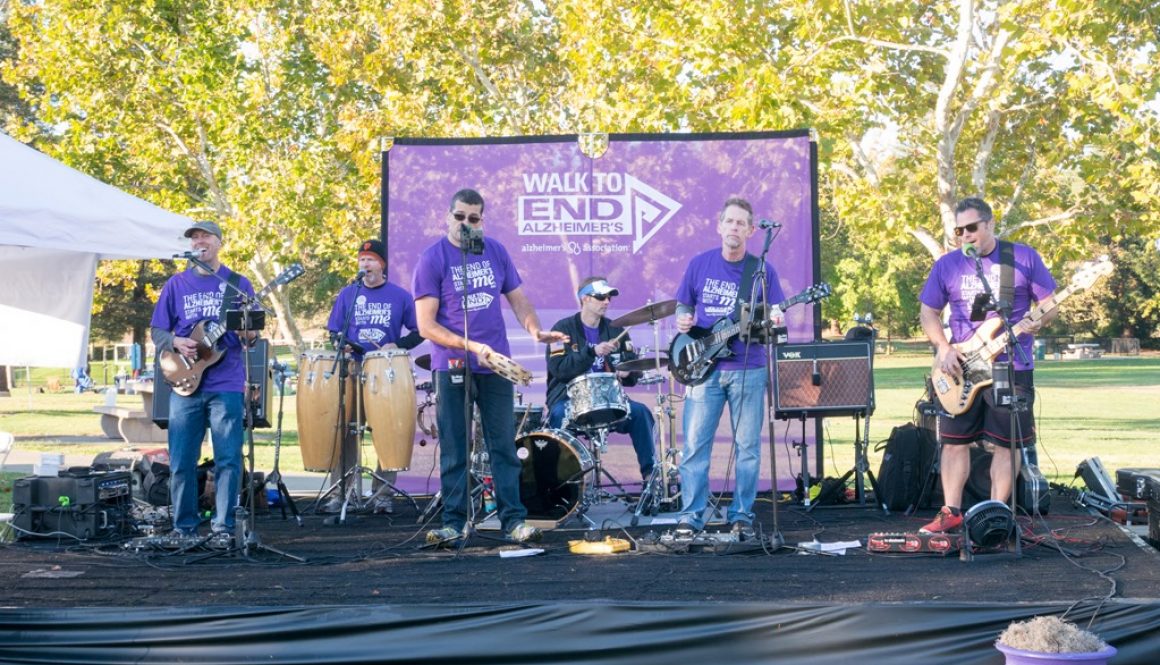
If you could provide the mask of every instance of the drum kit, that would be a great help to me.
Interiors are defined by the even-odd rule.
[[[520,494],[530,520],[561,525],[575,517],[590,521],[585,513],[591,505],[625,497],[628,493],[601,463],[609,432],[630,414],[630,404],[615,372],[645,372],[636,385],[656,386],[655,422],[658,441],[663,448],[635,506],[631,524],[636,525],[642,514],[653,515],[667,507],[679,508],[678,451],[675,441],[672,379],[662,376],[670,361],[661,353],[616,363],[613,372],[583,374],[567,385],[569,402],[561,428],[546,428],[544,408],[537,404],[525,404],[519,391],[513,406],[517,457],[521,461]],[[413,361],[406,350],[387,349],[367,353],[361,364],[349,359],[346,373],[350,377],[341,396],[335,351],[312,350],[300,355],[297,390],[299,437],[304,468],[310,471],[330,472],[340,460],[345,436],[361,437],[369,429],[381,471],[404,471],[410,468],[416,431],[437,440],[437,397],[429,381],[416,385],[413,367],[431,371],[431,356],[422,354]],[[473,449],[469,457],[475,497],[484,517],[495,509],[489,502],[490,464],[477,413]],[[653,328],[654,349],[660,349],[658,322],[676,312],[676,300],[645,304],[610,322],[624,328],[645,324]],[[525,368],[498,353],[487,360],[494,371],[515,383],[527,385],[532,376]],[[395,492],[399,492],[374,470],[356,465],[350,472],[357,484],[367,472]],[[436,496],[419,517],[422,522],[439,503]],[[618,497],[605,490],[605,479],[621,491]],[[339,486],[339,478],[323,495]],[[422,401],[416,397],[419,391],[426,393]]]

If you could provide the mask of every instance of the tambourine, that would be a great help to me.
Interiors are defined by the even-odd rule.
[[[530,384],[533,377],[531,372],[508,357],[493,350],[481,359],[484,365],[492,370],[497,374],[513,383],[526,386]]]

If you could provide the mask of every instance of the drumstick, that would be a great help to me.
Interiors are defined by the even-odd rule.
[[[618,344],[624,336],[628,333],[632,326],[628,326],[616,337],[611,340],[609,340]]]

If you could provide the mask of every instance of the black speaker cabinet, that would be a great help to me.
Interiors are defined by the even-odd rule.
[[[80,539],[103,538],[126,533],[130,530],[129,517],[132,487],[130,474],[126,471],[75,477],[41,477],[33,476],[17,479],[13,484],[13,522],[19,538],[57,538],[63,533]]]
[[[271,383],[268,365],[269,355],[269,341],[260,338],[247,354],[250,367],[250,393],[253,403],[255,428],[270,428],[269,410]],[[159,428],[168,429],[169,404],[173,388],[164,380],[156,357],[154,367],[154,388],[152,420]]]
[[[1048,514],[1050,506],[1050,497],[1048,481],[1036,465],[1022,464],[1016,486],[1018,510],[1020,514],[1035,514],[1036,507],[1041,515]],[[975,504],[990,499],[991,482],[990,471],[993,454],[981,446],[972,445],[970,454],[971,460],[971,468],[963,493],[963,510],[967,510]]]
[[[846,341],[782,345],[777,347],[774,366],[775,410],[777,418],[787,419],[803,417],[854,415],[869,415],[874,411],[872,364],[873,347],[870,341]]]

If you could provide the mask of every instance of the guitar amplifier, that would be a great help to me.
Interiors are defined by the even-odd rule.
[[[781,419],[818,416],[869,415],[874,411],[872,364],[873,347],[870,341],[846,341],[782,345],[776,348],[774,374],[775,416]]]
[[[1152,497],[1149,480],[1160,482],[1160,469],[1152,468],[1122,468],[1116,470],[1116,485],[1121,497],[1127,500],[1141,500],[1145,501]]]
[[[63,534],[83,540],[124,535],[132,531],[130,514],[132,486],[130,472],[114,472],[102,474],[91,474],[78,477],[27,477],[16,480],[13,485],[13,526],[17,528],[18,538],[57,538]]]
[[[269,349],[269,341],[260,338],[246,355],[250,365],[251,397],[253,405],[254,423],[255,428],[270,428],[269,411],[271,385],[270,372],[268,367]],[[169,405],[173,388],[165,381],[157,358],[155,356],[154,367],[154,387],[152,420],[160,429],[168,429]]]

